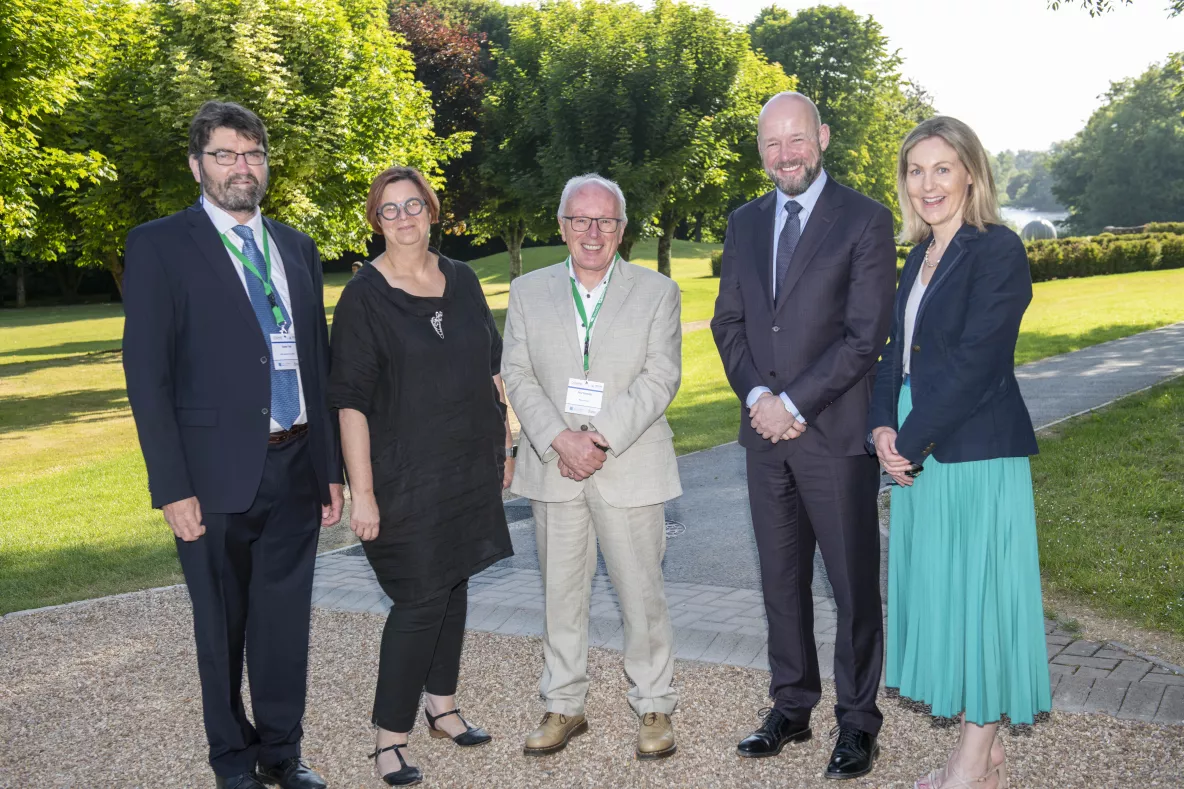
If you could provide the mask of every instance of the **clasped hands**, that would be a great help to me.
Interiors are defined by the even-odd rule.
[[[608,440],[601,434],[595,431],[578,431],[566,429],[553,440],[551,447],[559,454],[558,467],[562,476],[577,481],[585,480],[602,467],[607,458],[606,450],[609,446]]]
[[[898,484],[906,487],[914,484],[914,478],[904,473],[914,465],[911,461],[896,452],[897,431],[889,427],[883,426],[874,429],[872,436],[876,451],[877,457],[882,467]]]
[[[758,398],[749,409],[751,425],[759,435],[775,444],[779,441],[791,440],[799,437],[807,430],[807,424],[797,420],[786,408],[781,398],[768,392],[762,392]]]

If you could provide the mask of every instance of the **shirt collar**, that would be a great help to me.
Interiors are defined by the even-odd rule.
[[[616,263],[619,256],[614,254],[614,258],[600,282],[595,287],[590,290],[585,287],[574,274],[573,264],[569,255],[567,266],[571,279],[575,282],[580,293],[584,295],[596,294],[603,290],[612,275]]]
[[[809,214],[813,209],[828,179],[827,173],[823,169],[804,193],[794,197],[787,195],[779,189],[776,190],[776,200],[777,216],[784,212],[786,204],[792,199],[802,206],[803,212]]]
[[[228,234],[233,238],[238,238],[231,230],[240,224],[238,220],[206,198],[203,193],[201,200],[201,204],[220,235]],[[247,223],[254,233],[256,240],[260,239],[263,228],[261,214],[257,207],[254,214]]]

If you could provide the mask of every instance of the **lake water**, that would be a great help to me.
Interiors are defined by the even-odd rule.
[[[1063,211],[1057,212],[1039,211],[1028,209],[1006,206],[1001,208],[1001,213],[1004,220],[1015,227],[1017,231],[1032,221],[1038,219],[1047,219],[1055,225],[1060,221],[1068,217],[1068,213]]]

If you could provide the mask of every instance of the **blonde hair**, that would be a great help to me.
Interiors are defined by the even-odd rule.
[[[1003,224],[999,210],[996,189],[988,155],[975,132],[964,122],[948,116],[935,116],[920,123],[905,137],[899,153],[897,172],[897,189],[902,218],[901,241],[917,243],[928,237],[931,231],[930,227],[913,208],[907,189],[908,154],[919,142],[932,137],[940,137],[953,148],[973,179],[968,189],[968,199],[963,210],[963,220],[983,232],[988,224]]]

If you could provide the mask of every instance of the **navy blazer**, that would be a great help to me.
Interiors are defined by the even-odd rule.
[[[897,407],[902,383],[905,309],[908,296],[921,268],[928,239],[914,247],[908,256],[897,292],[890,341],[878,364],[868,431],[883,426],[897,428],[896,452],[917,464],[931,454],[943,463],[1027,456],[1038,453],[1033,426],[1014,374],[1014,354],[1022,317],[1032,298],[1032,282],[1025,247],[1016,233],[1003,225],[988,225],[985,232],[964,224],[950,243],[921,300],[915,322],[910,368],[913,410],[900,426]]]
[[[270,352],[243,284],[210,218],[200,204],[134,228],[128,235],[125,255],[123,360],[129,399],[147,468],[152,504],[155,508],[196,495],[204,512],[241,513],[250,508],[261,482],[270,428]],[[327,410],[325,390],[330,361],[321,262],[312,238],[264,216],[265,227],[279,249],[288,283],[308,425],[311,456],[322,503],[330,503],[328,484],[343,482],[337,424]]]
[[[818,455],[839,457],[865,454],[865,420],[872,392],[872,374],[889,328],[896,264],[892,214],[884,206],[828,177],[795,250],[787,276],[774,301],[772,283],[776,192],[770,192],[738,208],[730,215],[724,244],[720,285],[711,326],[729,383],[741,401],[739,443],[748,450],[766,451],[775,446],[753,430],[744,401],[755,386],[766,386],[776,395],[786,392],[810,427],[789,446]]]

